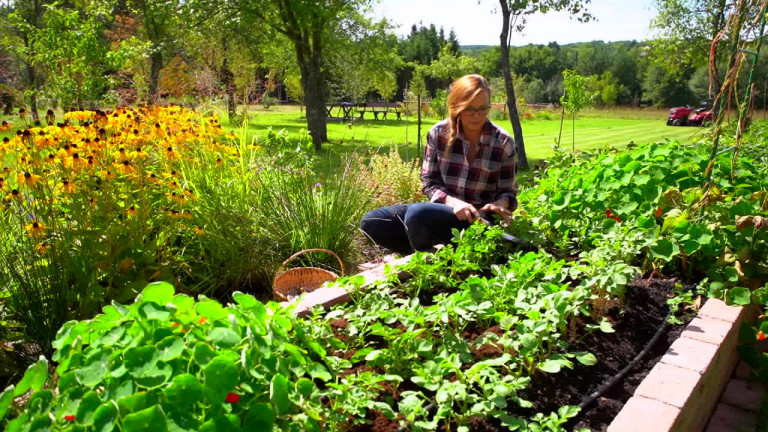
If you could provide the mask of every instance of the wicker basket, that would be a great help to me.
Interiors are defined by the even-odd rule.
[[[342,261],[336,253],[326,249],[306,249],[296,253],[284,261],[278,270],[273,282],[273,289],[274,297],[280,301],[287,301],[291,300],[305,292],[310,292],[320,287],[323,283],[337,279],[339,275],[328,270],[316,267],[307,267],[295,268],[283,271],[284,267],[290,262],[300,256],[310,252],[325,252],[331,254],[338,260],[341,271],[341,276],[344,276],[344,267]]]

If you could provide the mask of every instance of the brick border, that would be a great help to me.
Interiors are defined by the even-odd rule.
[[[736,351],[740,324],[751,315],[743,307],[729,306],[717,299],[709,299],[675,342],[638,387],[635,392],[607,429],[608,432],[652,431],[657,432],[669,431],[696,432],[703,430],[716,407],[721,394],[729,381],[738,359]]]

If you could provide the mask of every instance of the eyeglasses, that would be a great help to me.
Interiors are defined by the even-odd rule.
[[[469,107],[465,108],[462,112],[465,113],[470,116],[479,115],[484,115],[488,113],[491,107],[489,106],[483,106],[481,107]]]

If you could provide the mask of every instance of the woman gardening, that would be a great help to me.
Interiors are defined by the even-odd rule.
[[[450,117],[438,123],[429,131],[421,173],[422,191],[429,197],[429,202],[385,207],[368,212],[361,221],[361,230],[377,244],[402,255],[428,250],[437,244],[450,242],[453,228],[464,229],[487,213],[495,214],[508,223],[517,203],[516,167],[517,157],[515,143],[510,135],[487,118],[490,108],[490,88],[487,80],[479,74],[462,76],[450,85],[447,101]]]

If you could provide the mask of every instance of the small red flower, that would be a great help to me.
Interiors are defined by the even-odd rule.
[[[204,316],[203,316],[199,319],[198,324],[205,324],[203,323],[207,322],[207,318]]]
[[[654,215],[657,217],[661,217],[662,215],[662,207],[660,206],[654,211]]]
[[[766,335],[761,331],[759,331],[757,336],[757,340],[764,340],[766,339]]]
[[[174,322],[171,327],[171,328],[175,328],[179,326],[181,324],[178,322]]]
[[[231,392],[227,394],[225,401],[229,403],[237,403],[240,399],[240,395],[235,393],[231,393]]]
[[[70,421],[70,422],[75,420],[75,416],[73,415],[67,415],[63,417],[65,418],[64,419],[68,421]]]
[[[618,222],[621,222],[621,220],[619,216],[612,212],[613,211],[609,208],[607,208],[605,212],[607,218],[613,219]]]

